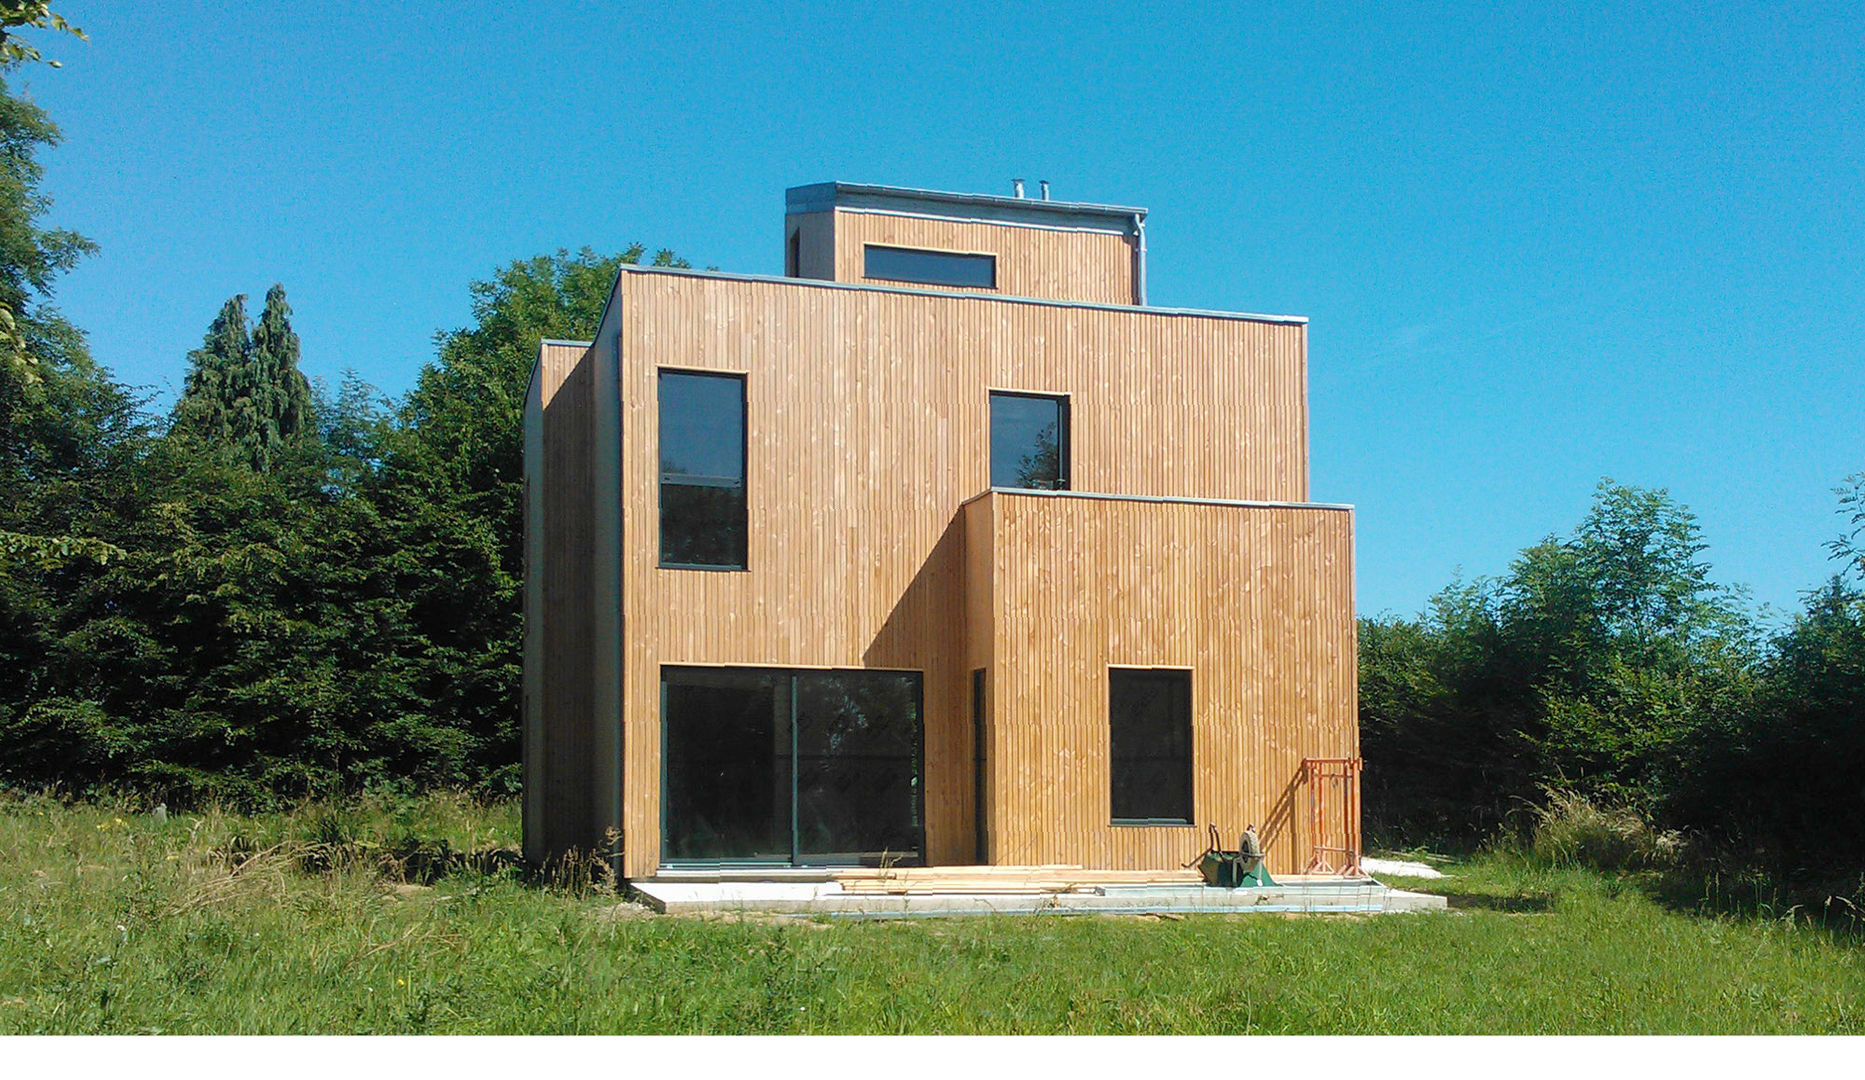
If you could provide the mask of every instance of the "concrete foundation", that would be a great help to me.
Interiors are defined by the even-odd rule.
[[[1226,889],[1182,884],[1107,885],[1064,891],[917,891],[899,894],[847,890],[836,880],[654,880],[631,882],[643,902],[664,914],[732,913],[861,918],[1051,914],[1211,914],[1258,913],[1368,914],[1444,910],[1445,897],[1392,889],[1372,879],[1304,881],[1263,888]]]

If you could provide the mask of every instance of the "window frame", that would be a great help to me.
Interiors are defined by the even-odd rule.
[[[1197,820],[1196,799],[1196,711],[1193,669],[1188,667],[1109,665],[1107,682],[1108,694],[1108,764],[1109,822],[1112,827],[1153,827],[1194,828]],[[1114,755],[1114,681],[1117,675],[1149,677],[1180,676],[1183,681],[1185,755],[1183,782],[1183,795],[1186,817],[1120,817],[1113,814],[1113,800],[1115,788],[1115,771],[1120,765]]]
[[[869,281],[881,281],[949,288],[962,288],[995,291],[999,290],[998,257],[996,253],[919,247],[898,244],[864,243],[862,250],[862,279]],[[956,260],[983,260],[989,263],[989,285],[959,281],[939,280],[927,276],[911,277],[880,275],[869,272],[869,253],[877,250],[944,257]]]
[[[658,569],[719,572],[750,572],[749,486],[749,376],[747,372],[714,370],[660,365],[656,370],[655,458],[656,474],[656,552]],[[671,562],[666,559],[664,494],[667,482],[663,465],[665,449],[662,410],[664,406],[663,380],[666,375],[707,377],[738,380],[739,389],[740,425],[740,467],[743,502],[744,557],[741,564]]]
[[[885,861],[871,864],[861,857],[852,862],[821,857],[824,853],[803,851],[799,834],[798,721],[798,680],[819,676],[858,675],[891,675],[908,679],[912,684],[914,724],[912,803],[910,814],[916,834],[914,851],[893,853],[904,860],[896,865],[927,866],[927,754],[926,673],[923,668],[783,666],[690,663],[659,664],[660,682],[658,729],[662,741],[658,767],[660,785],[657,812],[663,842],[658,858],[659,867],[673,869],[694,868],[767,867],[801,868],[888,865]],[[673,832],[669,747],[671,715],[669,688],[696,673],[732,676],[766,676],[788,683],[789,712],[786,725],[790,767],[786,781],[789,820],[789,853],[749,857],[668,857],[666,840]]]
[[[1022,390],[987,388],[986,424],[987,428],[987,486],[993,489],[1011,491],[1072,491],[1072,408],[1069,394]],[[999,397],[1025,398],[1052,401],[1057,404],[1058,444],[1058,481],[1055,487],[1048,488],[999,485],[989,476],[992,441],[989,430],[992,425],[992,400]]]

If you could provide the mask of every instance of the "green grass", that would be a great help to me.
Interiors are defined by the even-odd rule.
[[[516,807],[442,797],[307,808],[291,815],[175,814],[164,824],[121,805],[0,796],[0,1033],[894,1033],[1865,1033],[1865,952],[1856,939],[1790,921],[1685,914],[1648,897],[1643,878],[1547,868],[1498,854],[1448,868],[1456,877],[1417,885],[1454,895],[1450,914],[1355,917],[1206,916],[1178,920],[1081,916],[875,922],[713,921],[643,916],[579,874],[542,884],[501,856],[461,859],[517,840]]]

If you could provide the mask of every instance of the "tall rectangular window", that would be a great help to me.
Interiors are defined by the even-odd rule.
[[[745,385],[743,376],[662,370],[659,374],[660,519],[660,562],[664,567],[704,569],[746,569],[747,539]]]
[[[972,710],[974,757],[974,806],[975,858],[979,865],[989,864],[987,826],[988,794],[986,781],[987,753],[987,723],[988,705],[986,668],[972,671]]]
[[[990,392],[990,483],[992,487],[1061,490],[1069,488],[1069,428],[1068,403],[1066,397],[1006,392]]]
[[[1113,668],[1109,672],[1111,815],[1114,824],[1189,824],[1193,823],[1191,739],[1191,672],[1179,670]]]
[[[995,288],[995,255],[891,247],[870,244],[864,246],[864,278],[959,287]]]

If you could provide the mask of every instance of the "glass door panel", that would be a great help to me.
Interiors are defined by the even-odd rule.
[[[920,679],[916,673],[857,671],[799,672],[796,677],[797,859],[799,863],[849,865],[920,861],[922,828],[920,817]]]
[[[790,861],[792,853],[792,778],[791,680],[781,672],[749,669],[666,668],[663,677],[663,859],[675,861]]]

